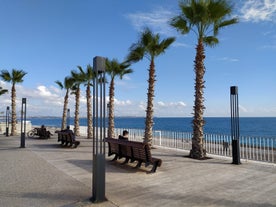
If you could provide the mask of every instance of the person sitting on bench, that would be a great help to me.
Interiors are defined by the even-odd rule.
[[[78,141],[76,141],[76,138],[74,132],[70,129],[70,125],[69,127],[68,125],[64,131],[65,132],[69,132],[72,136],[72,140],[75,145],[76,146],[77,146],[81,143]]]
[[[123,133],[123,135],[119,135],[119,138],[118,139],[126,141],[128,141],[128,137],[129,133],[127,130],[124,130]]]
[[[45,126],[43,125],[42,125],[38,134],[39,134],[40,137],[45,138],[50,138],[51,134],[52,135],[50,131],[47,131]]]

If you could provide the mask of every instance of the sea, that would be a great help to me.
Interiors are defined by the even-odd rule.
[[[240,135],[243,136],[266,137],[271,137],[276,139],[276,117],[239,117],[239,123]],[[154,117],[154,123],[153,130],[173,131],[178,132],[192,132],[192,117]],[[207,117],[203,119],[205,120],[204,133],[215,134],[231,135],[231,117]],[[115,128],[134,129],[145,129],[145,117],[116,117],[115,120]],[[31,121],[32,125],[37,125],[39,126],[43,124],[46,126],[59,127],[61,126],[61,118],[57,117],[30,117],[26,119]],[[80,118],[80,126],[87,126],[87,118]],[[73,125],[75,123],[72,116],[69,121],[69,124]]]

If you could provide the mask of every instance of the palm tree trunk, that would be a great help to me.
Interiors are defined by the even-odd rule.
[[[115,137],[114,128],[115,127],[114,120],[114,99],[115,93],[114,78],[112,78],[111,81],[109,91],[109,109],[108,126],[108,136],[109,138],[113,138]]]
[[[15,84],[12,84],[11,98],[12,104],[11,102],[12,113],[11,122],[12,120],[11,132],[11,136],[17,135],[16,134],[16,121],[17,123],[16,116],[16,93]]]
[[[149,77],[148,84],[149,82],[147,97],[147,103],[146,116],[145,127],[144,142],[150,144],[148,145],[152,145],[152,140],[153,134],[152,130],[153,126],[153,114],[154,110],[153,110],[154,92],[155,74],[155,70],[154,59],[152,59],[150,65],[149,73]]]
[[[87,131],[87,139],[92,139],[93,134],[93,130],[92,113],[91,97],[90,84],[91,83],[88,83],[86,91],[87,105],[87,126],[88,124]]]
[[[64,98],[64,103],[63,112],[62,121],[61,130],[67,129],[66,128],[66,123],[67,125],[66,121],[67,113],[68,99],[69,90],[67,88],[66,94]]]
[[[75,98],[75,113],[74,126],[74,130],[75,136],[80,136],[79,127],[79,108],[80,92],[80,88],[78,87],[76,91]]]
[[[195,84],[195,96],[194,109],[193,128],[192,149],[190,152],[190,157],[197,159],[204,159],[206,156],[206,151],[204,147],[203,128],[205,121],[204,123],[203,115],[205,107],[204,106],[204,99],[203,95],[205,86],[204,85],[205,81],[204,80],[205,68],[204,63],[205,55],[203,42],[200,38],[196,49],[196,57],[194,62],[195,64],[195,77],[196,75]]]

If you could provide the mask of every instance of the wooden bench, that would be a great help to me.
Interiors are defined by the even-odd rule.
[[[51,134],[52,136],[51,132],[46,130],[46,128],[42,129],[43,128],[36,128],[38,127],[34,128],[27,133],[27,136],[31,138],[35,137],[36,136],[37,136],[42,139],[46,139],[51,138]]]
[[[105,142],[109,143],[108,144],[108,156],[116,155],[113,159],[113,161],[118,159],[125,158],[125,160],[123,164],[130,162],[138,161],[136,166],[137,168],[141,167],[142,163],[145,163],[145,166],[153,165],[153,166],[150,172],[152,173],[156,172],[157,167],[160,167],[162,163],[162,159],[152,157],[151,152],[149,145],[141,142],[131,141],[126,141],[113,138],[105,138]]]
[[[39,128],[35,128],[37,131],[37,135],[40,137],[38,138],[42,138],[46,139],[50,138],[50,135],[49,130],[47,133],[46,128],[43,129]]]
[[[56,132],[58,135],[58,142],[61,142],[61,146],[67,146],[72,147],[74,144],[75,149],[80,143],[81,142],[74,140],[74,134],[70,133],[72,132],[62,131],[56,131]]]

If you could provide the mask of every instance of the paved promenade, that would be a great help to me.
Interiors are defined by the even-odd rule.
[[[131,165],[121,165],[117,162],[110,162],[111,158],[107,158],[106,165],[106,196],[109,201],[98,204],[93,204],[88,200],[92,195],[92,141],[85,139],[78,139],[82,142],[79,147],[74,149],[60,147],[55,136],[48,140],[32,139],[26,138],[26,148],[20,148],[20,137],[6,137],[0,134],[0,207],[53,207],[58,206],[67,207],[100,206],[104,207],[127,206],[133,207],[144,206],[167,206],[171,207],[178,206],[185,206],[189,207],[196,206],[224,206],[228,207],[236,206],[249,207],[265,206],[269,207],[276,206],[276,166],[244,161],[242,165],[232,165],[229,159],[214,158],[202,161],[194,160],[183,156],[186,152],[160,148],[152,150],[153,155],[164,160],[162,165],[155,174],[147,174],[150,168],[133,169]]]

